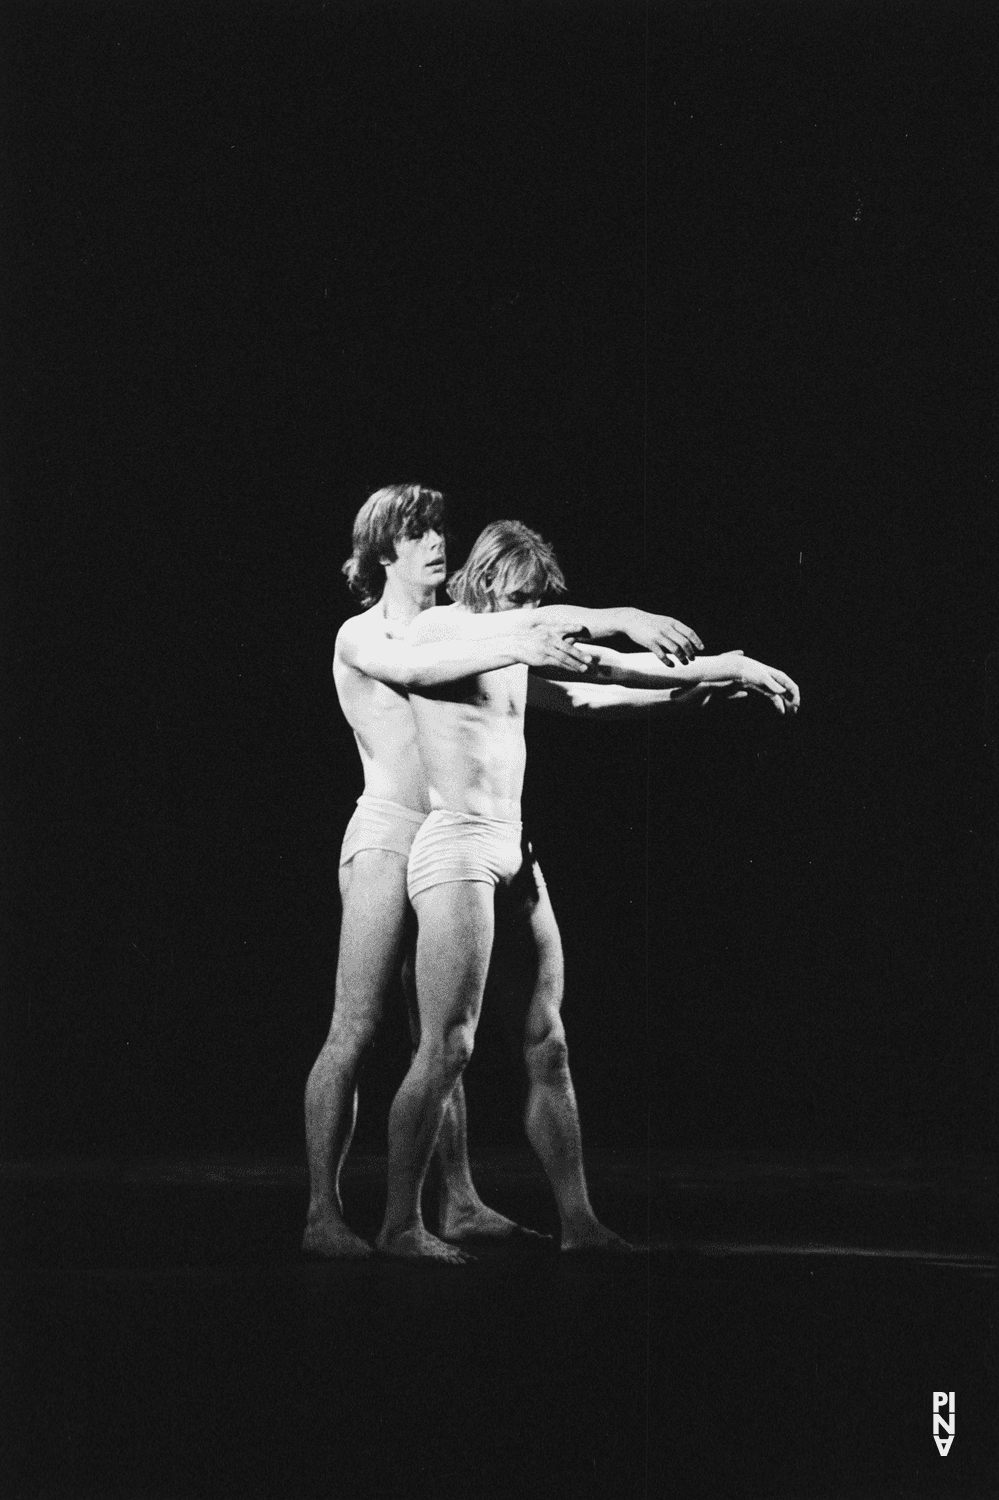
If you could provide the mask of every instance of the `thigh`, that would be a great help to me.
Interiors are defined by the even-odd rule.
[[[494,930],[493,885],[478,881],[454,881],[432,887],[414,898],[418,927],[416,958],[416,987],[422,1038],[440,1038],[454,1023],[476,1025],[491,954]]]
[[[342,916],[336,987],[336,1009],[342,1018],[348,1014],[375,1020],[380,1017],[384,997],[397,969],[407,910],[406,881],[406,858],[396,852],[381,850],[361,850],[340,872]]]
[[[564,990],[564,968],[561,938],[544,879],[532,880],[530,888],[525,887],[516,900],[497,898],[497,930],[494,951],[494,972],[490,980],[490,994],[495,996],[506,1041],[513,1055],[519,1055],[524,1043],[547,1035],[558,1017]]]

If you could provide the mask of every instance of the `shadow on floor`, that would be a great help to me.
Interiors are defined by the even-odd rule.
[[[308,1187],[301,1165],[278,1159],[0,1164],[4,1275],[3,1382],[6,1488],[15,1500],[182,1500],[238,1494],[286,1500],[316,1496],[419,1500],[425,1495],[502,1498],[774,1495],[782,1500],[995,1496],[995,1396],[990,1357],[996,1283],[990,1236],[994,1182],[985,1162],[811,1161],[715,1154],[698,1158],[596,1153],[588,1157],[592,1197],[603,1220],[646,1248],[625,1261],[487,1246],[468,1270],[373,1260],[321,1265],[298,1253]],[[494,1152],[475,1166],[486,1201],[540,1230],[556,1229],[548,1186],[528,1155]],[[384,1160],[356,1159],[344,1179],[348,1217],[361,1234],[374,1235],[384,1200]],[[944,1459],[932,1444],[932,1393],[956,1391],[956,1440]]]

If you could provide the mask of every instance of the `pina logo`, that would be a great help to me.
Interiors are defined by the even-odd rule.
[[[955,1426],[955,1393],[935,1391],[933,1395],[933,1436],[940,1455],[946,1457],[954,1440]],[[946,1438],[939,1435],[941,1431],[947,1434]]]

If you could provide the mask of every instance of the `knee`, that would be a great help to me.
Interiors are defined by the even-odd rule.
[[[366,1015],[338,1015],[335,1010],[325,1049],[328,1058],[332,1065],[352,1072],[373,1039],[376,1028],[376,1017]]]
[[[525,1046],[525,1059],[529,1076],[533,1083],[554,1083],[568,1076],[568,1051],[563,1029],[559,1023],[552,1026],[541,1035],[529,1038]]]
[[[453,1083],[462,1074],[471,1058],[474,1047],[474,1028],[468,1023],[460,1023],[451,1027],[445,1036],[442,1051],[442,1067],[446,1080]]]

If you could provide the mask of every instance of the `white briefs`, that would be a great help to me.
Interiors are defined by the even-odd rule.
[[[415,837],[426,817],[426,813],[413,810],[389,800],[362,794],[344,835],[340,858],[340,866],[347,864],[360,850],[377,849],[393,852],[407,859]]]
[[[441,810],[425,814],[389,800],[362,793],[345,832],[340,857],[341,868],[362,850],[377,849],[395,853],[408,861],[407,882],[410,898],[436,885],[460,881],[480,881],[506,888],[520,872],[524,872],[509,895],[535,902],[544,880],[529,843],[522,835],[522,823]]]
[[[437,885],[454,882],[479,881],[495,886],[508,884],[519,871],[524,860],[521,823],[436,809],[427,816],[412,844],[407,873],[407,884],[410,900]]]

